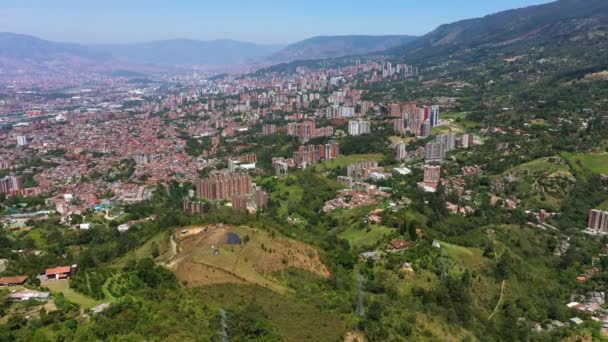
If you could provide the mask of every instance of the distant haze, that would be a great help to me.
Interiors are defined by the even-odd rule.
[[[187,39],[208,40],[227,39],[265,44],[278,44],[285,45],[314,36],[363,34],[368,35],[387,35],[391,34],[420,35],[427,33],[443,23],[490,14],[501,10],[549,2],[545,0],[502,0],[498,1],[478,0],[457,1],[449,0],[434,0],[421,2],[417,0],[383,0],[371,2],[364,0],[346,0],[324,1],[320,0],[298,1],[259,0],[254,2],[246,0],[224,0],[220,1],[190,0],[163,1],[159,0],[106,0],[102,1],[62,0],[3,0],[0,4],[0,32],[14,32],[33,35],[49,40],[95,44],[135,43],[171,39]]]

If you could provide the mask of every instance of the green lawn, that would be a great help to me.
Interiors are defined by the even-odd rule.
[[[69,280],[53,280],[51,281],[44,281],[41,285],[48,288],[53,292],[58,292],[62,293],[65,297],[69,301],[77,304],[86,309],[89,309],[102,303],[93,299],[87,296],[78,293],[69,287]]]
[[[378,161],[382,159],[382,154],[360,154],[362,155],[357,155],[341,156],[335,159],[330,160],[320,163],[314,165],[313,168],[315,171],[319,171],[338,168],[347,166],[362,161]]]
[[[368,226],[363,229],[359,229],[352,226],[347,229],[338,235],[339,238],[347,240],[352,247],[357,248],[368,247],[372,248],[377,246],[377,244],[383,240],[385,236],[388,236],[396,230],[383,226],[379,226],[375,225],[373,226]]]
[[[599,174],[608,174],[608,153],[599,153],[577,154],[564,153],[564,155],[569,161],[575,165],[580,166],[589,170],[594,173]]]
[[[483,262],[483,253],[481,249],[477,248],[469,248],[451,244],[443,242],[440,242],[443,251],[456,260],[468,268],[472,268],[481,265]]]

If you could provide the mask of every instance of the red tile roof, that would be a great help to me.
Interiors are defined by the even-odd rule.
[[[0,285],[6,285],[21,284],[25,282],[28,278],[27,276],[14,276],[12,277],[4,277],[0,278]]]
[[[45,273],[47,276],[52,275],[70,273],[71,271],[71,267],[69,266],[62,266],[64,267],[59,267],[48,269],[46,269]]]

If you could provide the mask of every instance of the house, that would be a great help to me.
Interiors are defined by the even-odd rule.
[[[117,227],[117,230],[122,233],[127,231],[131,228],[130,227],[129,225],[125,223],[126,224],[122,224]]]
[[[97,314],[101,313],[106,310],[110,307],[110,303],[103,303],[101,304],[96,306],[92,308],[91,307],[91,312],[95,314]]]
[[[15,276],[11,277],[4,277],[0,278],[0,287],[5,286],[9,286],[22,285],[27,281],[28,277],[26,276]]]
[[[81,223],[83,224],[79,224],[78,229],[83,230],[90,230],[91,228],[91,224],[89,223]]]
[[[8,296],[8,299],[14,301],[26,301],[35,299],[36,300],[48,301],[51,295],[49,292],[42,292],[27,290],[23,290],[25,291],[20,291],[12,293]]]
[[[571,321],[577,325],[580,325],[584,323],[585,322],[581,319],[577,317],[573,317],[575,318],[571,318],[570,321]]]
[[[403,240],[395,240],[390,243],[390,247],[395,250],[401,250],[406,248],[410,245],[409,244],[407,241]]]
[[[77,265],[74,265],[70,266],[62,266],[45,270],[45,276],[46,276],[48,280],[52,280],[67,279],[77,270]]]

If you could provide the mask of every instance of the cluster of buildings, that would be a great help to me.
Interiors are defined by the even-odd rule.
[[[293,153],[293,163],[298,167],[305,168],[309,165],[315,164],[321,161],[334,159],[340,156],[340,148],[339,143],[335,142],[331,142],[327,144],[315,145],[301,145],[296,152]]]
[[[346,179],[350,178],[353,179],[362,179],[383,180],[391,178],[392,176],[391,174],[385,171],[384,167],[379,167],[377,161],[363,161],[347,166],[347,176],[341,178]]]
[[[336,198],[326,202],[323,207],[323,212],[328,213],[338,209],[350,209],[367,206],[376,205],[381,201],[389,197],[389,194],[383,191],[378,190],[374,185],[360,182],[353,182],[350,189],[341,190]]]
[[[431,129],[439,124],[440,108],[439,106],[427,106],[419,107],[415,104],[407,104],[403,105],[399,103],[394,103],[389,105],[389,113],[391,117],[396,117],[393,121],[394,132],[398,135],[402,135],[409,133],[421,137],[428,137],[431,133]]]
[[[207,179],[196,180],[196,197],[203,198],[213,201],[228,200],[236,196],[252,193],[252,181],[250,176],[245,173],[214,173]]]
[[[287,124],[287,135],[297,137],[303,143],[305,143],[312,139],[320,137],[330,137],[334,135],[334,130],[333,126],[330,126],[319,128],[316,127],[316,122],[313,120],[308,120],[301,122],[291,122]]]
[[[242,212],[247,212],[251,206],[256,210],[262,210],[268,207],[268,193],[253,184],[250,176],[245,173],[240,173],[224,172],[222,173],[212,173],[208,179],[197,180],[196,185],[196,197],[204,199],[213,202],[228,200],[232,203],[232,207],[236,210]],[[186,200],[182,203],[184,211],[193,214],[204,214],[207,207],[205,202],[199,201]]]
[[[593,209],[589,211],[589,215],[587,229],[591,233],[599,235],[608,235],[608,211]]]
[[[434,141],[430,142],[425,145],[425,160],[427,163],[432,162],[439,162],[443,161],[447,153],[458,148],[468,148],[479,143],[476,137],[472,134],[461,134],[459,135],[450,133],[446,134],[437,135]]]

